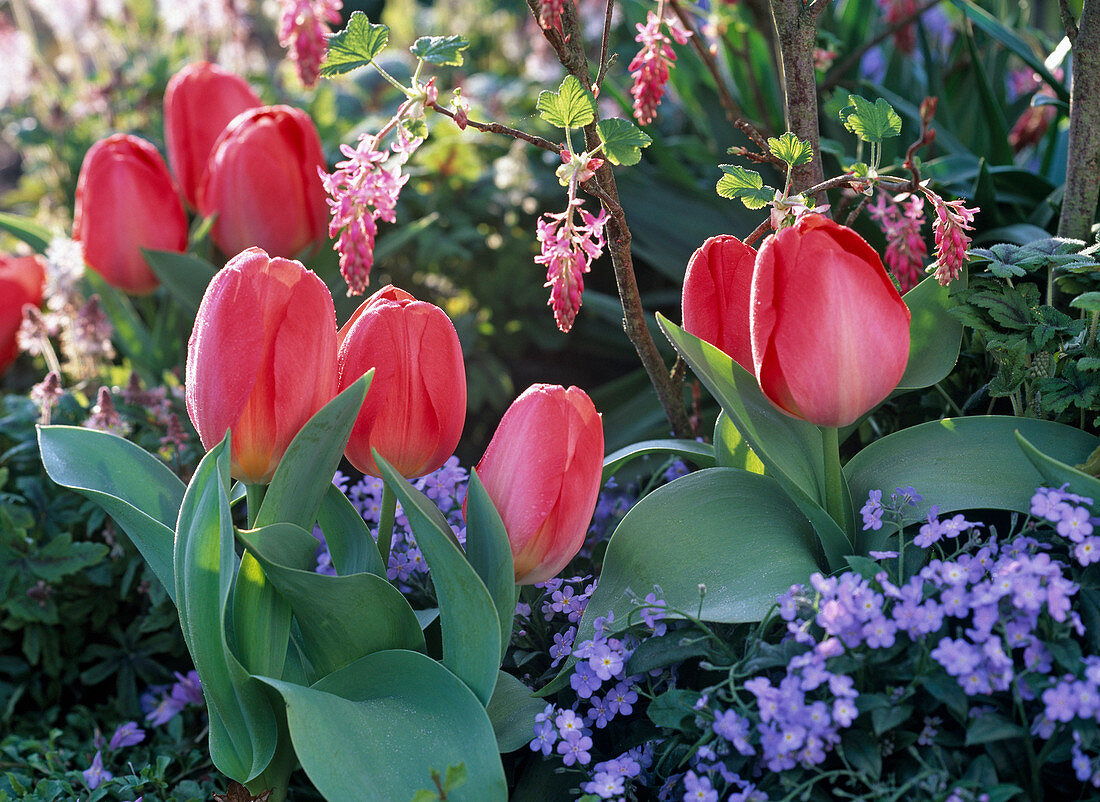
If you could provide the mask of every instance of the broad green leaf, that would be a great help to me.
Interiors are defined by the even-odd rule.
[[[335,485],[329,484],[318,513],[318,522],[324,535],[335,571],[340,576],[368,572],[386,579],[386,572],[376,543],[365,521],[349,499]]]
[[[1100,502],[1100,480],[1071,465],[1043,453],[1033,445],[1017,430],[1015,437],[1027,457],[1043,477],[1048,485],[1058,487],[1068,483],[1070,491],[1093,499]],[[1100,444],[1094,440],[1094,446]],[[1079,460],[1082,464],[1086,460]]]
[[[813,425],[780,412],[762,393],[754,377],[719,349],[689,334],[658,314],[659,325],[698,377],[720,404],[723,410],[765,467],[768,474],[776,479],[817,530],[828,564],[836,567],[851,548],[848,537],[821,506],[825,497],[824,456],[821,431]]]
[[[534,696],[532,691],[519,680],[510,674],[501,671],[492,697],[487,707],[487,712],[495,733],[499,752],[503,754],[515,751],[527,745],[533,739],[533,724],[535,716],[545,708],[545,702]]]
[[[639,163],[641,156],[641,149],[652,143],[652,138],[631,121],[621,118],[610,118],[599,121],[597,125],[597,132],[603,145],[603,152],[612,163],[618,165],[633,165]]]
[[[47,248],[52,237],[51,231],[28,218],[10,213],[0,212],[0,230],[6,231],[13,236],[28,245],[38,254],[43,254]]]
[[[324,676],[366,655],[389,649],[425,650],[424,635],[406,598],[383,577],[368,573],[334,577],[292,567],[304,556],[311,558],[317,547],[317,540],[303,529],[292,524],[276,523],[259,530],[238,531],[237,537],[258,560],[271,583],[289,603],[300,628],[300,643],[317,676]]]
[[[500,660],[503,661],[511,640],[516,604],[515,572],[510,542],[502,520],[475,471],[471,469],[466,498],[466,534],[465,553],[467,559],[485,585],[493,601],[500,626]]]
[[[465,37],[458,35],[451,35],[447,36],[425,36],[418,38],[409,49],[415,57],[429,63],[444,66],[462,66],[464,57],[462,52],[469,47],[469,42]]]
[[[317,517],[317,513],[345,449],[352,427],[361,407],[374,372],[373,368],[331,400],[306,423],[290,443],[275,472],[255,520],[256,528],[277,522],[290,522],[311,530]]]
[[[38,426],[38,437],[43,463],[50,478],[58,484],[80,492],[100,505],[130,538],[174,601],[173,543],[175,525],[185,488],[182,482],[157,458],[125,439],[109,433],[78,427],[56,426]]]
[[[463,553],[443,515],[432,501],[406,481],[377,451],[372,451],[384,480],[397,496],[420,548],[429,566],[439,605],[443,645],[443,664],[466,684],[485,705],[490,700],[500,664],[501,626],[493,599],[485,585]]]
[[[217,267],[205,260],[192,255],[165,251],[141,249],[146,261],[171,296],[193,314],[197,311],[210,281],[218,271]]]
[[[795,167],[810,163],[813,157],[813,151],[810,143],[799,139],[793,132],[786,132],[778,138],[768,138],[767,143],[771,154],[793,167]]]
[[[873,103],[859,95],[849,94],[849,105],[840,110],[840,118],[845,128],[864,141],[879,143],[885,139],[899,135],[902,127],[902,120],[887,101],[880,97]]]
[[[968,509],[996,509],[1028,513],[1030,499],[1043,477],[1022,452],[1015,437],[1017,431],[1050,458],[1068,464],[1082,463],[1097,444],[1097,438],[1071,426],[1037,419],[1008,416],[974,416],[933,421],[896,432],[872,443],[851,459],[844,469],[855,505],[862,505],[871,490],[882,490],[886,495],[896,487],[912,486],[925,497],[926,503],[939,505],[941,514]]]
[[[718,166],[723,170],[723,176],[717,181],[716,190],[721,197],[730,199],[739,198],[747,208],[754,210],[762,208],[775,198],[776,190],[764,184],[759,172],[748,170],[738,165],[722,164]]]
[[[686,475],[644,497],[623,519],[609,541],[599,582],[578,628],[577,643],[592,637],[594,619],[614,612],[616,622],[624,622],[635,607],[632,598],[640,599],[659,585],[668,606],[695,614],[698,610],[703,620],[727,623],[759,621],[791,584],[803,583],[819,567],[814,557],[816,537],[808,522],[774,479],[735,469],[713,468]]]
[[[965,745],[970,746],[988,743],[1000,740],[1017,739],[1027,735],[1027,729],[994,711],[990,711],[973,719],[966,728]]]
[[[624,447],[605,457],[603,464],[602,482],[605,482],[621,468],[635,459],[652,455],[657,455],[663,458],[670,457],[683,458],[701,468],[715,467],[715,452],[712,445],[691,440],[675,439],[641,441]]]
[[[935,277],[929,276],[905,294],[903,298],[911,313],[910,334],[910,352],[905,372],[897,388],[901,390],[928,387],[943,379],[954,369],[960,348],[963,328],[961,321],[947,311],[953,304],[949,297],[950,292],[966,286],[966,271],[958,279],[947,287],[941,287]]]
[[[713,438],[714,446],[714,456],[719,467],[727,467],[738,468],[759,474],[765,474],[765,467],[725,412],[720,412],[716,424]]]
[[[241,556],[231,595],[230,608],[233,624],[235,653],[246,671],[252,674],[282,676],[291,632],[291,609],[285,598],[275,589],[254,556],[246,551]]]
[[[581,85],[578,79],[572,75],[567,75],[563,80],[557,92],[546,90],[540,92],[536,105],[542,119],[559,128],[569,128],[582,127],[591,123],[595,118],[597,111],[596,100],[590,91]]]
[[[263,772],[275,753],[277,734],[277,718],[263,687],[247,674],[230,649],[226,634],[226,618],[230,593],[237,566],[229,501],[229,436],[207,454],[200,463],[182,500],[174,545],[176,601],[184,637],[202,684],[210,721],[209,746],[212,761],[221,772],[243,784]]]
[[[322,77],[333,77],[367,65],[387,46],[389,35],[389,29],[387,25],[371,23],[367,15],[360,11],[354,11],[349,19],[346,28],[328,37],[326,54],[320,73]]]
[[[287,706],[287,718],[296,754],[310,780],[326,799],[365,802],[393,802],[412,799],[418,791],[434,787],[430,776],[433,769],[444,777],[449,766],[465,765],[468,781],[447,793],[452,802],[505,802],[508,790],[491,723],[482,704],[466,686],[438,663],[417,652],[396,650],[374,653],[349,665],[308,688],[271,678],[263,680],[281,694]]]
[[[1090,313],[1096,313],[1100,312],[1100,291],[1092,291],[1083,293],[1070,301],[1070,306],[1074,308],[1078,308]]]

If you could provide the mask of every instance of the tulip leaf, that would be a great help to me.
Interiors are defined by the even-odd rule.
[[[525,747],[532,739],[532,723],[536,715],[543,711],[547,704],[533,695],[532,690],[511,674],[501,671],[492,697],[486,709],[495,733],[498,749],[501,754],[512,752]]]
[[[500,626],[500,659],[502,663],[511,640],[516,604],[515,572],[510,542],[501,517],[475,471],[471,469],[466,498],[466,537],[465,550],[466,558],[482,580],[494,603]]]
[[[237,566],[229,501],[229,436],[210,451],[200,463],[182,500],[174,545],[176,599],[183,635],[202,684],[210,721],[209,747],[212,761],[221,772],[242,783],[259,775],[267,766],[275,752],[278,728],[275,714],[264,688],[247,674],[229,647],[225,625],[229,599]]]
[[[717,466],[738,468],[762,475],[765,471],[764,465],[752,450],[725,412],[720,412],[716,422],[713,440],[714,444],[713,448]]]
[[[318,515],[318,522],[324,536],[336,572],[340,576],[367,572],[386,579],[386,572],[376,543],[366,523],[359,512],[341,490],[330,483],[323,500]]]
[[[563,80],[557,92],[546,90],[540,92],[536,105],[542,119],[559,128],[567,128],[582,127],[591,123],[596,118],[597,106],[595,98],[589,90],[581,85],[580,81],[573,75],[567,75]]]
[[[963,327],[961,322],[947,311],[953,304],[949,297],[950,291],[966,286],[966,271],[959,278],[946,287],[941,286],[934,277],[929,276],[905,294],[903,298],[911,313],[910,332],[910,350],[907,366],[897,389],[902,390],[924,388],[939,382],[949,374],[956,364],[961,343]]]
[[[251,674],[282,676],[288,648],[291,629],[291,610],[289,604],[270,582],[260,564],[252,554],[244,552],[241,556],[232,590],[230,605],[236,653],[243,667]]]
[[[423,61],[442,66],[461,66],[463,62],[463,51],[469,47],[470,43],[465,37],[458,35],[446,36],[423,36],[416,39],[410,49],[413,55]]]
[[[160,460],[134,444],[116,435],[87,428],[55,425],[38,427],[38,437],[43,464],[52,481],[87,496],[101,506],[130,538],[170,596],[175,602],[175,584],[173,566],[173,545],[175,525],[186,487]]]
[[[846,129],[864,141],[874,143],[880,143],[885,139],[900,135],[903,120],[886,100],[880,97],[873,103],[860,95],[850,94],[848,98],[849,104],[840,110],[840,119]]]
[[[500,661],[502,629],[493,599],[481,578],[463,553],[443,515],[432,501],[406,481],[377,451],[372,449],[373,456],[382,473],[387,486],[395,493],[430,569],[438,601],[443,644],[443,664],[470,687],[483,704],[489,703],[496,680]],[[509,615],[514,611],[514,598]]]
[[[255,519],[256,528],[277,522],[290,522],[311,530],[316,519],[318,510],[336,471],[373,375],[371,369],[315,413],[292,440],[277,468]]]
[[[286,703],[289,728],[297,757],[316,788],[326,799],[383,802],[412,799],[419,790],[433,789],[432,770],[444,777],[451,766],[464,765],[468,781],[447,791],[447,800],[457,802],[505,802],[508,791],[492,725],[481,702],[462,682],[431,658],[413,651],[393,650],[371,654],[324,678],[311,688],[269,678],[263,680],[281,694]]]
[[[715,467],[715,451],[712,445],[691,440],[677,439],[664,439],[642,441],[623,447],[604,458],[602,479],[604,483],[621,468],[635,459],[652,455],[671,456],[686,459],[701,468]]]
[[[926,504],[939,504],[941,514],[968,509],[991,509],[1028,512],[1030,498],[1044,477],[1023,454],[1017,441],[1017,432],[1050,458],[1068,465],[1083,461],[1096,446],[1097,438],[1077,428],[1049,421],[1011,416],[973,416],[928,422],[893,433],[872,443],[851,459],[844,469],[852,494],[854,505],[862,505],[871,490],[882,490],[885,496],[896,487],[912,486],[925,497]],[[862,551],[875,547],[873,534],[866,532]]]
[[[373,24],[363,11],[354,11],[344,29],[329,36],[327,40],[327,49],[324,61],[321,66],[320,75],[327,78],[336,76],[370,64],[387,45],[389,36],[389,27],[383,24]]]
[[[1100,501],[1100,480],[1071,465],[1056,459],[1040,451],[1025,438],[1018,430],[1014,436],[1027,457],[1042,475],[1048,485],[1058,488],[1067,483],[1071,492]]]
[[[652,143],[651,137],[631,121],[621,118],[608,118],[597,122],[597,132],[603,147],[603,152],[612,164],[630,166],[638,163],[641,158],[641,150]]]
[[[829,566],[838,566],[851,547],[848,537],[821,505],[825,497],[824,456],[821,430],[817,426],[782,413],[764,396],[754,377],[723,352],[710,344],[684,331],[658,313],[658,323],[699,379],[714,396],[731,422],[763,464],[768,474],[776,479],[815,527]]]
[[[49,230],[29,218],[0,211],[0,229],[7,232],[28,245],[38,254],[44,254],[53,236]]]
[[[648,494],[626,514],[609,541],[600,579],[578,627],[577,644],[593,636],[595,618],[614,612],[616,624],[625,623],[635,604],[658,584],[668,607],[695,614],[707,621],[730,623],[759,621],[792,584],[803,583],[817,569],[814,531],[780,485],[773,478],[731,468],[712,468],[689,474]]]
[[[716,190],[719,196],[730,199],[739,198],[748,209],[755,210],[761,209],[775,198],[776,190],[770,186],[764,185],[761,175],[756,171],[748,170],[738,165],[720,164],[724,175],[717,181]]]
[[[369,573],[335,577],[290,567],[300,563],[302,556],[312,557],[319,541],[302,528],[292,524],[276,523],[259,530],[238,531],[237,536],[255,557],[272,584],[289,603],[300,628],[300,644],[317,677],[324,676],[366,655],[389,649],[425,650],[422,629],[407,600],[396,588],[382,577]]]
[[[219,270],[216,266],[205,260],[190,254],[155,250],[141,249],[146,261],[171,296],[194,315],[197,311],[210,281]]]

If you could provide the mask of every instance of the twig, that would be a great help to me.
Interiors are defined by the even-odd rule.
[[[596,80],[594,86],[594,94],[598,95],[600,91],[608,69],[610,65],[608,55],[610,36],[612,24],[614,5],[615,0],[607,0],[601,44],[599,67]]]
[[[916,192],[921,181],[921,177],[914,160],[917,152],[920,148],[933,143],[936,135],[935,130],[930,127],[939,100],[933,96],[927,96],[920,105],[920,115],[921,127],[920,136],[907,148],[906,157],[902,166],[912,174],[909,191]]]
[[[1078,32],[1078,27],[1068,3],[1067,0],[1059,0],[1059,11],[1062,24],[1071,47],[1075,45]]]
[[[561,152],[563,145],[551,141],[542,137],[532,134],[494,122],[486,123],[479,122],[471,119],[467,119],[466,125],[483,132],[508,136],[516,139],[520,139],[547,151],[557,154]],[[433,102],[425,105],[435,111],[454,120],[456,115],[449,110]]]
[[[677,0],[668,0],[671,9],[683,25],[690,32],[689,42],[713,78],[719,97],[720,102],[725,110],[727,118],[733,123],[744,114],[728,89],[713,54],[705,45],[689,14],[684,11]]]
[[[750,246],[765,234],[771,227],[770,215],[762,221],[743,241],[743,244]]]
[[[878,35],[860,46],[850,53],[838,64],[831,69],[821,83],[821,91],[825,92],[834,87],[839,83],[842,76],[853,66],[858,63],[866,52],[897,32],[918,20],[921,16],[942,0],[930,0],[910,14],[894,22]]]

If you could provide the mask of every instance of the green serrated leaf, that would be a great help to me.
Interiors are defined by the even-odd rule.
[[[373,24],[363,12],[355,11],[349,19],[346,28],[328,37],[328,47],[320,73],[322,77],[331,77],[345,73],[369,64],[387,46],[389,35],[389,27],[383,24]]]
[[[791,132],[786,132],[778,138],[769,138],[767,141],[770,153],[793,167],[810,163],[813,156],[812,147],[808,142],[801,140]]]
[[[1070,306],[1074,308],[1081,309],[1087,312],[1095,313],[1100,312],[1100,291],[1093,291],[1084,293],[1075,298],[1070,302]]]
[[[840,110],[840,118],[845,127],[864,141],[877,143],[901,133],[902,120],[890,104],[882,98],[878,98],[874,103],[859,95],[849,94],[849,105]]]
[[[641,157],[641,149],[652,143],[652,138],[632,122],[622,118],[611,118],[600,121],[597,125],[597,131],[603,146],[603,152],[613,164],[627,166],[637,164]]]
[[[536,105],[542,119],[559,128],[581,127],[589,124],[595,119],[597,107],[595,98],[587,88],[583,87],[575,76],[567,75],[563,80],[558,91],[544,90],[539,95]]]
[[[410,48],[413,55],[423,61],[442,66],[461,66],[463,62],[463,51],[469,47],[469,42],[465,37],[458,35],[451,35],[447,36],[424,36],[417,39]]]
[[[717,183],[716,190],[721,197],[741,200],[747,208],[754,210],[761,208],[774,199],[776,190],[770,186],[764,185],[760,174],[737,165],[719,165],[724,174]]]

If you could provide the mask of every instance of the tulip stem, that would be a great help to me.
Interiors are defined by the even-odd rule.
[[[265,495],[267,486],[263,484],[254,484],[250,483],[245,485],[246,492],[247,524],[248,529],[253,529],[261,506]]]
[[[396,504],[396,496],[390,485],[384,482],[381,502],[377,542],[383,566],[388,566],[394,525]]]
[[[821,426],[823,445],[826,505],[827,511],[844,533],[849,533],[850,501],[847,492],[840,462],[838,428]]]

